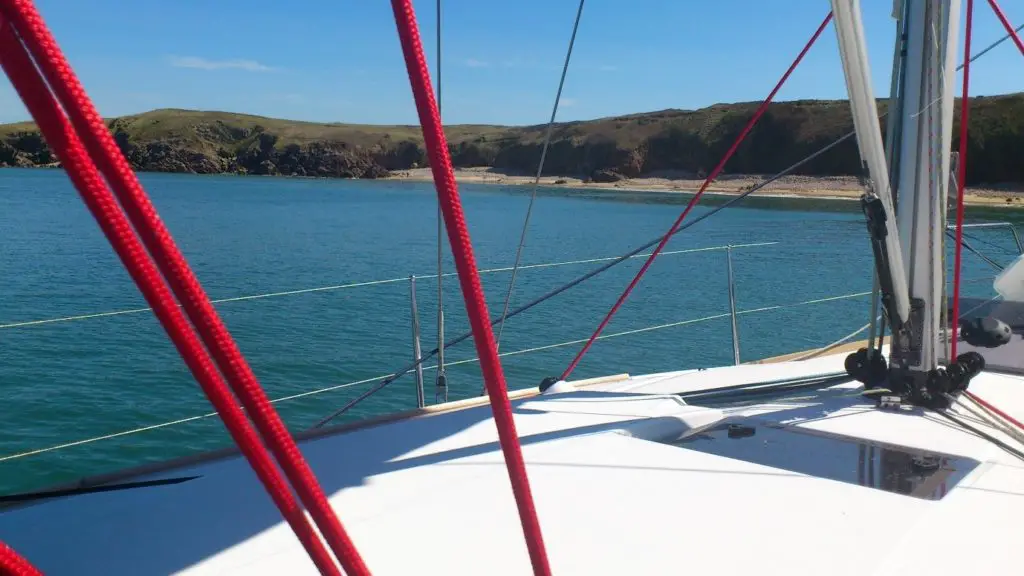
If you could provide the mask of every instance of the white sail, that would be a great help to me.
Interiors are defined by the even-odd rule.
[[[899,235],[895,233],[894,223],[891,218],[894,210],[888,171],[874,93],[872,86],[860,10],[859,0],[831,0],[841,60],[843,66],[860,155],[868,174],[871,190],[880,200],[890,218],[885,224],[887,231],[884,240],[888,254],[891,270],[893,310],[901,322],[909,319],[909,307],[908,292]]]

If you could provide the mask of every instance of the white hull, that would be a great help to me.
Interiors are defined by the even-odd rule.
[[[1024,569],[1014,545],[1018,535],[1005,522],[1024,515],[1024,464],[997,446],[920,409],[901,412],[884,411],[859,394],[854,383],[804,393],[801,398],[717,410],[689,405],[671,394],[748,383],[842,372],[844,353],[813,360],[740,366],[611,379],[570,392],[519,399],[514,404],[517,424],[554,574],[1010,574]],[[373,574],[527,574],[530,565],[490,409],[484,405],[349,430],[302,443],[303,451]],[[101,575],[198,574],[316,574],[315,568],[243,459],[231,457],[131,480],[200,476],[182,484],[71,496],[0,513],[0,537],[47,574]],[[881,458],[898,459],[904,450],[891,451],[871,442],[955,456],[908,495],[871,486],[895,481],[883,478]],[[1024,416],[1024,377],[985,372],[972,381],[971,390],[1012,415]],[[727,440],[721,431],[694,450],[667,443],[724,422],[753,425],[754,436]],[[1013,440],[972,420],[975,425],[1008,442]],[[889,461],[890,473],[902,466]]]

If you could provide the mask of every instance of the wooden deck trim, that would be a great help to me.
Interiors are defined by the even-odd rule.
[[[821,347],[817,349],[805,350],[767,358],[751,362],[748,364],[767,364],[792,361],[811,353],[820,350],[824,350]],[[859,349],[867,346],[867,340],[860,340],[862,341],[853,342],[842,345],[829,350],[822,355],[828,355],[853,352]]]

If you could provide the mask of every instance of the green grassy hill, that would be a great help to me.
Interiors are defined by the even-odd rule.
[[[427,166],[419,126],[386,126],[300,122],[231,113],[165,109],[109,120],[108,125],[134,168],[143,171],[260,174],[369,178],[385,176],[391,171]],[[544,174],[608,180],[666,173],[703,175],[713,167],[756,108],[756,103],[719,104],[695,111],[671,110],[556,124]],[[772,104],[725,170],[733,174],[760,174],[776,172],[843,136],[853,125],[846,101],[796,101]],[[1024,183],[1024,93],[972,99],[968,179],[970,184]],[[458,125],[445,128],[456,167],[486,166],[511,173],[533,173],[539,157],[545,126],[514,127],[481,125]],[[50,166],[56,161],[32,123],[0,125],[0,166]],[[799,173],[810,175],[855,175],[860,169],[854,141],[850,140],[804,166]]]

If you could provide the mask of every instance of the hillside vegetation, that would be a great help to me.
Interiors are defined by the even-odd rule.
[[[427,166],[419,126],[386,126],[300,122],[229,113],[165,109],[108,120],[109,127],[134,168],[143,171],[315,176],[322,177],[379,178],[392,171]],[[699,176],[712,169],[758,106],[754,103],[720,104],[693,111],[669,110],[555,125],[544,174],[579,177],[599,181],[665,174]],[[777,172],[843,136],[853,125],[846,101],[795,101],[772,104],[725,169],[730,174],[763,174]],[[971,104],[968,183],[976,184],[1024,183],[1024,93],[973,99]],[[446,128],[455,167],[490,167],[510,174],[535,172],[544,135],[544,125],[522,127],[459,125]],[[31,123],[0,125],[0,166],[52,166],[57,160]],[[801,167],[797,174],[826,176],[857,175],[860,169],[854,138]],[[955,126],[953,148],[959,146]]]

